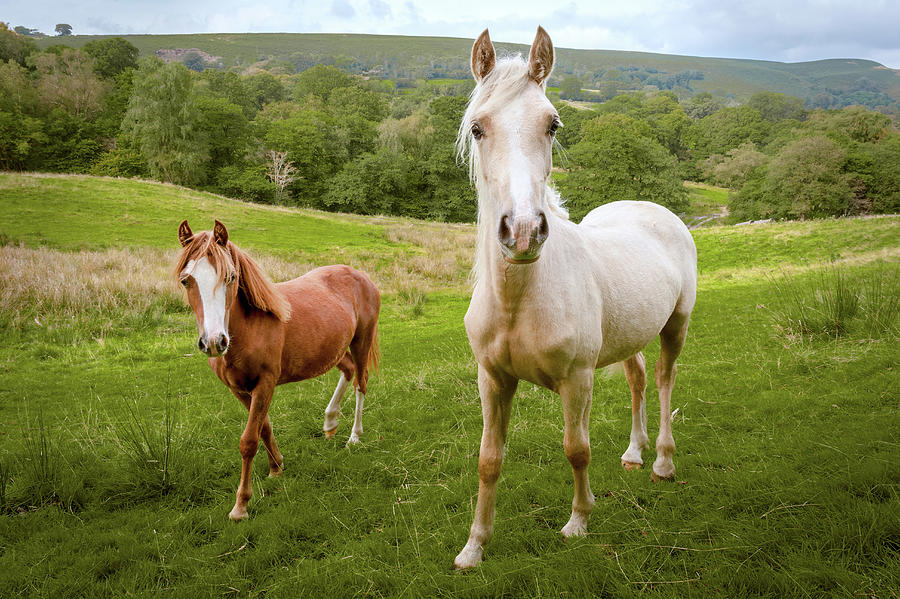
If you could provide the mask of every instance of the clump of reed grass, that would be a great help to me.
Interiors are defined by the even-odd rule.
[[[56,496],[56,492],[58,473],[58,465],[44,418],[43,409],[39,408],[36,421],[27,425],[23,436],[24,454],[21,474],[27,488],[25,495],[28,501],[38,504],[51,500]]]
[[[417,286],[411,285],[405,285],[398,290],[397,295],[398,302],[409,308],[411,317],[420,317],[424,312],[424,307],[427,300],[427,294]]]
[[[158,495],[166,494],[175,487],[174,476],[179,458],[176,435],[177,413],[171,395],[167,389],[165,399],[165,408],[161,423],[146,411],[140,410],[137,397],[123,398],[126,414],[119,417],[114,430],[113,441],[119,448],[128,461],[131,486],[143,494]]]
[[[786,274],[771,280],[781,305],[773,310],[773,318],[776,326],[786,337],[798,339],[810,339],[820,337],[839,338],[856,332],[876,337],[897,335],[900,310],[900,267],[895,264],[882,264],[853,273],[846,267],[834,263],[811,276],[806,277]]]
[[[0,460],[0,513],[5,512],[7,508],[7,489],[10,477],[11,470],[9,462],[6,458],[5,459]]]

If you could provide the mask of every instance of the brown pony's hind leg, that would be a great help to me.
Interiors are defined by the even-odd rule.
[[[340,405],[346,392],[349,382],[353,380],[356,369],[352,358],[349,352],[346,352],[337,365],[341,373],[339,380],[330,402],[326,408],[323,429],[326,438],[331,438],[335,435],[338,425],[338,418],[340,414]]]
[[[267,414],[261,430],[260,435],[267,453],[270,469],[269,477],[276,477],[281,475],[283,471],[283,457],[275,440],[270,420]],[[249,412],[252,399],[250,393],[236,391],[231,389],[233,394],[238,398]]]
[[[688,329],[689,316],[685,315],[674,314],[660,333],[661,346],[659,359],[655,366],[655,376],[659,393],[660,407],[660,428],[656,443],[657,457],[652,467],[651,478],[655,481],[674,478],[675,469],[673,461],[675,446],[672,430],[672,420],[670,407],[671,397],[677,370],[675,362],[683,347]]]
[[[354,422],[350,438],[347,445],[360,443],[360,437],[363,433],[362,416],[364,402],[367,391],[368,371],[370,363],[377,361],[377,319],[367,327],[360,326],[357,331],[357,335],[351,343],[350,349],[356,369],[356,402],[354,414]]]
[[[622,467],[628,470],[633,470],[641,468],[643,461],[641,456],[642,452],[649,444],[645,399],[646,379],[645,359],[641,352],[639,352],[624,362],[625,374],[631,392],[632,412],[632,425],[629,446],[621,458]]]

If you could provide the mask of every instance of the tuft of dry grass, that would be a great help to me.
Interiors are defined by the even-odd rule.
[[[182,292],[170,274],[178,249],[165,250],[149,248],[96,251],[64,252],[44,247],[11,246],[0,246],[0,303],[15,321],[42,317],[49,314],[71,317],[84,313],[124,312],[130,314],[142,314],[160,301],[165,306],[178,306],[182,301]],[[273,281],[280,282],[300,276],[316,267],[328,264],[343,263],[367,272],[384,294],[416,292],[423,294],[440,290],[464,292],[468,287],[467,277],[474,251],[474,226],[414,223],[389,223],[384,233],[389,241],[410,245],[399,260],[377,251],[339,251],[326,255],[299,252],[290,259],[253,251],[250,255]]]
[[[176,302],[181,294],[169,273],[174,253],[144,248],[140,250],[119,249],[65,253],[43,247],[34,249],[21,246],[1,246],[0,251],[0,303],[6,309],[24,316],[23,311],[37,318],[49,312],[69,316],[89,311],[114,311],[142,312],[159,299]]]

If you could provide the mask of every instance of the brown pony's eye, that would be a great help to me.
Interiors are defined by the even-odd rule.
[[[473,136],[476,140],[480,140],[483,136],[484,132],[482,125],[477,121],[472,124],[471,128],[471,132]]]
[[[188,278],[186,277],[180,279],[180,284],[185,287],[187,287],[189,282]]]
[[[226,276],[225,281],[226,284],[229,285],[233,283],[236,277],[234,272],[231,272]]]

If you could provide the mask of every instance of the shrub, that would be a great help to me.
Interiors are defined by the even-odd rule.
[[[265,167],[261,165],[255,165],[242,168],[237,166],[227,166],[220,169],[217,174],[217,183],[216,187],[219,192],[230,197],[251,201],[265,203],[275,203],[276,185],[266,177]]]
[[[101,155],[99,159],[90,169],[90,174],[101,176],[123,177],[127,178],[138,177],[145,177],[149,174],[147,165],[140,153],[134,150],[125,148],[117,148]]]

